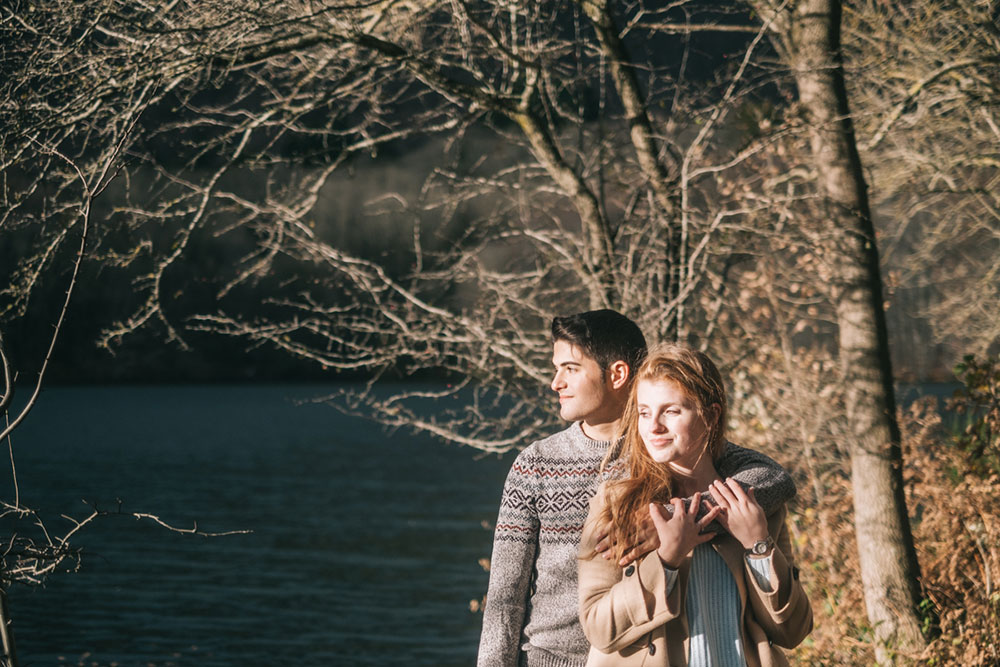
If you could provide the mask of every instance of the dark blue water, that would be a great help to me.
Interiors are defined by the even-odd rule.
[[[81,532],[73,542],[85,550],[80,572],[52,575],[43,588],[14,587],[8,595],[17,648],[22,667],[45,665],[324,665],[468,665],[474,662],[481,620],[468,603],[484,593],[488,577],[477,561],[489,555],[493,535],[481,523],[494,521],[503,480],[512,458],[476,458],[474,451],[402,432],[388,434],[369,422],[344,416],[326,405],[295,405],[290,399],[324,394],[329,388],[300,385],[50,389],[14,438],[22,504],[40,510],[52,532],[63,533],[69,524],[58,515],[84,516],[90,511],[81,499],[111,510],[121,498],[125,511],[150,512],[175,525],[211,531],[250,529],[253,534],[211,538],[177,534],[127,517],[105,517]],[[8,473],[2,473],[0,497],[13,498]]]

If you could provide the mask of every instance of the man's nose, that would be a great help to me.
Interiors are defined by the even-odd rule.
[[[561,372],[557,372],[554,377],[550,385],[553,390],[558,392],[561,388],[565,386],[562,376]]]

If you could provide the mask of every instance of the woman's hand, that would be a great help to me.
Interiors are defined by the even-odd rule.
[[[712,507],[700,521],[696,519],[701,504],[701,493],[695,493],[687,510],[681,498],[670,499],[674,511],[672,516],[663,507],[656,503],[650,504],[650,514],[659,538],[659,546],[656,551],[663,564],[672,569],[678,569],[683,560],[696,546],[712,539],[715,534],[702,532],[722,511],[721,507]]]
[[[748,550],[756,542],[764,540],[769,536],[765,512],[755,499],[752,487],[749,493],[745,492],[738,482],[728,477],[725,481],[717,480],[710,485],[709,489],[713,497],[723,511],[719,516],[719,523]]]

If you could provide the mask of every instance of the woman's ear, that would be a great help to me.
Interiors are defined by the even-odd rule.
[[[630,378],[630,369],[627,363],[621,360],[612,363],[609,367],[608,371],[612,389],[617,390],[626,387]]]

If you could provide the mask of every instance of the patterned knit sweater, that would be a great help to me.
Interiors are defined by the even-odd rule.
[[[516,457],[504,486],[496,528],[477,667],[584,667],[590,646],[578,621],[577,550],[591,499],[603,479],[619,477],[625,468],[621,460],[601,470],[601,464],[611,442],[590,440],[583,432],[579,423],[529,446]],[[716,467],[722,476],[731,476],[755,488],[757,501],[768,510],[788,500],[796,493],[791,477],[775,462],[762,454],[730,444]]]

